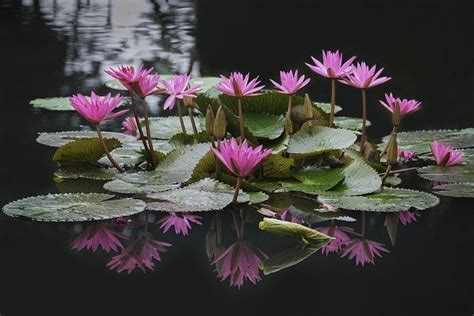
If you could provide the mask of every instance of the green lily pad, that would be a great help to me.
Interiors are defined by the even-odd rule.
[[[60,147],[70,142],[78,139],[89,138],[97,138],[97,133],[92,131],[68,131],[64,132],[58,132],[48,133],[46,132],[40,133],[36,140],[39,143],[47,146],[54,147]],[[135,137],[126,134],[113,132],[102,132],[104,139],[110,139],[115,138],[123,144],[130,143],[135,143],[137,142]]]
[[[364,196],[321,196],[318,198],[321,202],[337,208],[352,210],[383,212],[392,212],[407,211],[413,208],[419,210],[424,210],[435,206],[439,203],[439,199],[435,196],[431,194],[414,190],[391,188],[384,187],[380,192],[374,193]]]
[[[281,137],[276,140],[272,142],[266,143],[265,149],[266,148],[270,149],[272,150],[272,154],[279,154],[287,149],[289,141],[289,138],[287,134],[285,132]]]
[[[295,181],[279,182],[283,187],[291,191],[297,191],[306,193],[311,194],[318,194],[324,191],[331,189],[344,179],[344,168],[305,168],[307,169],[297,170],[292,172],[292,176],[300,181]]]
[[[264,202],[269,199],[269,197],[266,193],[259,191],[257,192],[248,192],[249,198],[250,199],[249,204],[256,204]]]
[[[160,211],[187,212],[207,211],[223,209],[232,202],[234,192],[234,188],[215,180],[207,178],[185,187],[166,192],[148,194],[147,197],[160,200],[165,202],[154,202],[148,204],[147,209],[151,210]],[[240,192],[238,199],[238,203],[249,202],[250,198],[248,194]]]
[[[71,105],[68,97],[54,97],[52,98],[41,98],[35,99],[30,101],[30,105],[31,105],[35,108],[39,108],[47,110],[58,111],[76,111]],[[118,106],[122,106],[129,102],[129,98],[124,98],[119,104]]]
[[[348,130],[359,131],[362,129],[362,120],[361,118],[357,118],[341,116],[335,116],[334,119],[334,123],[336,127]],[[367,120],[367,126],[371,126],[371,122]]]
[[[265,178],[278,179],[287,178],[291,176],[290,169],[294,163],[294,159],[290,158],[286,158],[281,155],[276,154],[270,154],[262,163],[264,176]]]
[[[245,113],[244,116],[244,124],[255,137],[260,138],[273,140],[280,137],[284,131],[285,120],[283,115],[273,115],[266,113]]]
[[[134,149],[126,148],[117,148],[110,152],[117,163],[122,166],[136,166],[140,164],[146,160],[145,156],[140,152]],[[105,156],[98,160],[98,162],[103,165],[112,166],[112,164],[108,158]]]
[[[474,164],[465,164],[467,165],[447,166],[449,167],[441,166],[428,166],[420,168],[417,170],[420,177],[428,180],[442,182],[474,182]]]
[[[327,211],[323,212],[324,211],[310,210],[305,210],[291,206],[288,209],[288,211],[291,215],[307,224],[314,224],[331,220],[337,220],[349,222],[355,222],[356,220],[349,216],[347,216],[340,212]]]
[[[454,197],[470,198],[474,198],[474,183],[450,183],[452,184],[447,184],[439,185],[433,188],[435,190],[434,193],[445,196]]]
[[[3,207],[3,211],[6,215],[16,217],[20,216],[40,221],[53,221],[57,222],[70,221],[79,221],[102,220],[114,218],[122,216],[129,216],[143,211],[146,205],[143,201],[131,198],[119,199],[113,199],[113,195],[106,194],[90,193],[86,194],[80,193],[75,194],[52,194],[41,196],[30,197],[12,202]]]
[[[357,137],[353,132],[342,129],[336,129],[319,126],[312,126],[309,124],[304,124],[300,130],[290,138],[287,152],[293,154],[317,154],[334,150],[347,148],[353,144],[356,141]]]
[[[169,116],[165,117],[154,117],[149,119],[152,138],[157,139],[171,139],[173,136],[182,132],[179,117],[175,116]],[[192,133],[192,125],[189,117],[185,116],[183,118],[186,129],[188,133]],[[201,132],[201,126],[196,123],[198,132]]]
[[[52,159],[60,165],[83,164],[96,164],[101,157],[105,155],[105,152],[98,138],[87,138],[83,139],[77,139],[60,147],[56,150]],[[109,151],[110,151],[121,146],[121,144],[118,140],[113,138],[111,139],[108,138],[103,140]]]
[[[328,242],[332,240],[333,238],[315,230],[300,224],[285,221],[272,218],[268,218],[264,217],[262,221],[258,223],[261,230],[275,234],[293,236],[299,237],[304,243],[315,243]]]
[[[143,184],[131,183],[127,182],[117,179],[104,183],[103,188],[112,192],[124,194],[142,194],[167,191],[178,188],[181,185],[177,184],[170,184],[166,185],[166,184],[155,185]]]
[[[72,166],[68,167],[62,167],[56,171],[55,170],[54,176],[65,179],[87,179],[103,181],[107,180],[111,180],[115,178],[118,174],[117,169],[113,168],[101,168],[90,166]]]

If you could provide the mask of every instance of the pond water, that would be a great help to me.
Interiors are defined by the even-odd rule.
[[[296,0],[286,4],[269,6],[266,1],[125,1],[13,1],[0,3],[0,57],[3,74],[0,78],[1,130],[0,206],[23,197],[59,192],[63,189],[52,178],[56,165],[50,160],[54,150],[34,142],[38,132],[88,129],[86,122],[75,113],[46,111],[32,108],[28,103],[33,98],[67,96],[74,92],[106,91],[104,69],[119,64],[154,66],[161,73],[189,72],[194,75],[214,76],[234,70],[250,71],[265,80],[276,76],[280,68],[298,68],[311,75],[304,65],[311,54],[319,54],[321,49],[340,49],[347,55],[361,56],[370,63],[385,66],[385,72],[394,78],[386,88],[398,94],[423,100],[424,108],[417,116],[404,121],[403,130],[474,127],[472,45],[468,31],[472,26],[472,12],[431,1],[393,1],[389,4],[369,1],[318,3]],[[165,234],[157,223],[165,214],[155,213],[137,216],[130,220],[108,223],[106,227],[120,233],[119,238],[125,247],[135,240],[146,237],[172,244],[155,264],[154,271],[118,272],[106,266],[117,253],[72,248],[80,233],[90,229],[101,229],[95,224],[69,224],[37,223],[13,219],[0,214],[0,315],[22,315],[32,308],[39,314],[73,314],[83,310],[92,315],[103,309],[108,313],[129,311],[134,314],[147,310],[164,314],[234,315],[471,315],[474,310],[472,245],[474,241],[472,200],[442,197],[440,206],[419,213],[408,223],[399,222],[396,237],[388,235],[385,214],[345,213],[355,221],[337,223],[352,228],[351,238],[365,238],[382,244],[385,249],[373,264],[357,265],[355,259],[318,251],[300,263],[269,275],[259,274],[255,285],[246,280],[240,289],[227,280],[221,281],[207,253],[217,235],[226,248],[236,241],[236,232],[231,212],[201,214],[200,225],[193,224],[188,236],[176,234],[172,229]],[[276,236],[258,230],[259,216],[248,209],[238,221],[238,227],[245,226],[244,239],[270,257],[282,251],[298,249],[290,238]],[[369,129],[369,135],[376,139],[390,132],[389,117],[376,102],[386,90],[377,88],[369,92],[369,119],[377,123]],[[359,93],[342,87],[337,97],[345,116],[359,116]],[[313,80],[307,91],[316,100],[329,101],[327,82],[312,75]],[[431,183],[407,174],[404,178],[407,187],[429,191]],[[152,115],[160,115],[157,98],[151,101]],[[333,222],[323,221],[317,227],[331,226]]]

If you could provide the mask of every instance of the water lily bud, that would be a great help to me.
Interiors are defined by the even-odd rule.
[[[183,98],[183,102],[186,107],[193,107],[193,100],[192,98],[188,96],[184,96]]]
[[[387,148],[387,152],[386,159],[387,163],[391,165],[392,164],[396,163],[398,158],[398,151],[397,134],[395,133],[393,133],[390,138]]]
[[[293,122],[292,122],[290,117],[290,113],[287,113],[285,116],[285,130],[287,131],[288,135],[292,135],[294,133],[293,126]]]
[[[400,124],[401,116],[400,111],[400,107],[399,103],[395,103],[392,109],[393,109],[392,116],[392,124],[395,126],[399,126]]]
[[[313,111],[313,107],[312,102],[308,95],[309,94],[305,94],[303,108],[304,115],[307,120],[312,119],[314,115]]]
[[[214,136],[218,139],[222,139],[225,137],[226,133],[226,120],[224,111],[222,107],[223,106],[220,106],[217,111],[214,123]]]
[[[211,106],[208,106],[206,113],[205,123],[206,129],[207,134],[211,137],[215,136],[214,135],[214,125],[215,117],[212,109]]]

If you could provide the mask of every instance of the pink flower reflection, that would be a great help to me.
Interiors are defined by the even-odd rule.
[[[108,253],[112,250],[117,252],[118,248],[123,249],[123,246],[119,238],[126,239],[127,237],[118,232],[114,231],[113,229],[108,227],[106,223],[101,223],[97,224],[91,224],[85,227],[83,231],[79,235],[73,242],[72,247],[73,250],[79,251],[85,248],[89,250],[91,248],[94,252],[100,247]]]
[[[356,261],[356,265],[360,265],[364,266],[367,262],[375,265],[375,257],[377,256],[381,258],[383,252],[389,253],[390,251],[386,249],[384,244],[369,240],[365,239],[353,239],[347,243],[347,245],[343,251],[341,258],[348,256],[348,259],[353,259],[354,257]]]
[[[348,243],[352,239],[345,233],[354,231],[351,227],[340,226],[342,227],[334,226],[329,226],[327,227],[322,227],[316,228],[316,230],[329,236],[335,238],[322,248],[322,253],[327,255],[330,253],[339,252],[341,249],[341,247]]]
[[[200,216],[188,213],[171,212],[158,221],[159,224],[163,224],[159,227],[162,228],[165,234],[170,228],[174,226],[175,233],[178,234],[188,235],[188,233],[191,228],[191,223],[194,223],[198,225],[203,225],[200,221],[201,217]]]

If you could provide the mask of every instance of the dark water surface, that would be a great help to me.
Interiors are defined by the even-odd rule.
[[[308,91],[314,100],[328,101],[329,82],[310,74],[304,65],[311,54],[319,55],[321,49],[340,49],[347,55],[356,55],[369,63],[383,66],[393,80],[384,86],[369,91],[369,117],[375,124],[369,130],[371,137],[381,137],[390,130],[388,116],[376,102],[386,92],[423,101],[423,110],[404,121],[403,129],[474,127],[472,11],[460,5],[447,5],[439,1],[353,1],[349,3],[295,0],[279,4],[268,1],[146,1],[142,0],[84,1],[0,1],[0,91],[1,125],[0,205],[22,197],[59,192],[52,176],[56,166],[51,162],[53,149],[34,143],[39,131],[77,130],[88,126],[79,116],[70,112],[51,112],[34,109],[28,105],[29,99],[67,95],[75,92],[106,91],[102,84],[106,78],[103,70],[118,63],[155,66],[160,73],[189,72],[194,75],[216,75],[234,70],[250,71],[266,79],[277,76],[279,69],[298,68],[313,78]],[[206,235],[211,227],[214,214],[203,215],[203,225],[194,225],[189,236],[183,237],[171,232],[164,234],[154,225],[149,231],[155,238],[174,244],[156,265],[155,271],[118,274],[105,266],[114,254],[101,251],[73,251],[70,246],[84,225],[32,223],[0,216],[0,315],[98,314],[129,313],[135,316],[149,310],[153,314],[178,315],[473,315],[473,272],[474,214],[472,200],[443,198],[440,206],[424,212],[415,222],[399,226],[395,245],[391,245],[384,223],[385,215],[367,214],[366,237],[384,244],[390,252],[375,260],[375,265],[356,266],[355,261],[334,254],[324,255],[319,252],[297,265],[262,278],[256,285],[246,282],[240,290],[219,279],[206,254]],[[287,239],[259,232],[256,219],[248,218],[245,238],[270,255],[291,246]],[[340,87],[337,100],[349,117],[359,115],[359,93],[354,89]],[[236,240],[230,215],[223,214],[223,241],[226,246]],[[429,190],[430,182],[417,182],[414,177],[409,186]],[[352,213],[358,221],[346,224],[360,232],[361,214]],[[153,115],[159,114],[157,99],[151,102]],[[115,229],[130,235],[130,228],[125,225]]]

